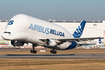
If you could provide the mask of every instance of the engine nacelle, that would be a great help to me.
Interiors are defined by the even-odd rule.
[[[12,40],[11,43],[13,46],[23,46],[25,42],[21,41]]]
[[[45,41],[45,45],[49,46],[53,46],[52,47],[57,45],[58,44],[54,41],[56,40],[50,39],[46,39]]]

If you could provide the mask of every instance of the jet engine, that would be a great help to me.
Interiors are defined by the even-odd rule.
[[[45,41],[45,45],[50,46],[56,46],[58,44],[54,41],[56,40],[50,39],[46,39]]]
[[[11,40],[11,44],[14,46],[23,46],[25,42],[21,41]]]

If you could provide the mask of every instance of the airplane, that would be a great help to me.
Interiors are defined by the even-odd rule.
[[[29,51],[32,53],[37,53],[37,52],[34,47],[38,46],[42,46],[53,49],[50,52],[54,54],[58,53],[57,52],[56,50],[66,50],[75,48],[78,44],[79,41],[84,41],[96,39],[99,39],[100,37],[83,38],[80,38],[82,34],[85,27],[86,21],[83,20],[80,24],[80,26],[78,26],[74,32],[75,33],[70,33],[64,28],[59,25],[52,23],[36,18],[23,14],[20,14],[16,15],[10,19],[5,29],[5,30],[2,35],[1,35],[3,39],[7,40],[11,40],[11,44],[15,46],[21,46],[25,44],[23,43],[32,43],[32,47],[33,49]]]

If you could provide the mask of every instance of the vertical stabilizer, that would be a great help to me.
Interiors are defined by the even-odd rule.
[[[83,20],[80,25],[81,26],[77,26],[79,27],[76,29],[76,32],[75,30],[73,34],[74,38],[79,38],[82,34],[86,23],[87,22]]]

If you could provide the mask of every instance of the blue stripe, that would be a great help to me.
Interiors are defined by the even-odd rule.
[[[72,49],[76,47],[77,45],[77,43],[76,42],[72,42],[65,50],[70,49]]]

